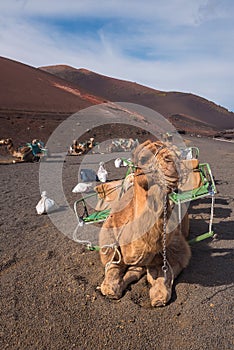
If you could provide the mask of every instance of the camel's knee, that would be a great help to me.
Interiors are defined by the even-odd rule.
[[[173,270],[174,275],[175,279],[180,273],[188,264],[190,260],[191,256],[191,250],[188,244],[183,236],[182,237],[181,235],[179,240],[176,236],[175,238],[176,239],[172,241],[168,247],[167,252],[167,258],[172,270]]]

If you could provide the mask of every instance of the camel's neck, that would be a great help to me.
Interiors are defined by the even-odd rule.
[[[142,186],[142,181],[139,181],[139,176],[136,181],[134,183],[134,212],[136,217],[140,217],[140,215],[147,209],[145,208],[149,208],[155,212],[157,212],[159,216],[163,216],[163,207],[165,196],[161,187],[157,184],[151,185],[149,189],[147,186]]]
[[[7,148],[10,154],[11,153],[13,156],[15,152],[14,148],[13,143],[14,142],[10,142],[7,146]]]
[[[147,199],[147,191],[143,188],[136,182],[134,185],[134,209],[135,215],[136,217],[140,217],[145,207]]]

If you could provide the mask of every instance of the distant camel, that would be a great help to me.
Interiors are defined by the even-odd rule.
[[[32,162],[37,161],[39,160],[38,156],[34,154],[32,147],[26,145],[21,147],[17,150],[14,149],[14,147],[13,142],[11,138],[7,138],[9,139],[1,139],[0,141],[0,145],[5,146],[7,146],[7,149],[12,156],[15,157],[17,162]],[[39,154],[40,152],[40,144],[38,140],[33,140],[32,143],[32,145],[38,146]]]
[[[71,147],[70,146],[70,150],[68,154],[73,155],[82,155],[86,153],[90,150],[95,146],[94,139],[95,138],[91,138],[87,141],[83,142],[78,142],[78,140],[74,140]]]

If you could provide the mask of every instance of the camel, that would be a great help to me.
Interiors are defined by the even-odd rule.
[[[78,140],[73,140],[73,142],[68,153],[70,155],[81,155],[85,154],[95,146],[94,139],[95,138],[91,138],[87,141],[83,142],[78,142]]]
[[[113,140],[111,144],[108,149],[109,152],[118,152],[125,151],[123,152],[132,151],[139,143],[137,139],[135,140],[131,138],[129,139],[125,139],[121,138],[117,140]]]
[[[0,141],[0,145],[8,146],[7,147],[7,149],[11,155],[15,158],[16,158],[15,162],[31,162],[36,161],[39,159],[38,155],[35,155],[33,151],[32,147],[26,145],[21,147],[17,150],[14,149],[14,147],[13,142],[11,138],[7,138],[9,139],[1,139]],[[38,143],[39,145],[38,147],[40,148],[40,144],[38,140],[34,139],[31,144],[36,146]]]
[[[150,300],[153,307],[165,306],[171,298],[173,281],[188,264],[191,256],[190,248],[186,240],[189,230],[188,214],[186,214],[180,224],[178,221],[178,217],[167,195],[178,186],[179,178],[178,157],[175,152],[159,141],[155,142],[149,140],[137,147],[133,155],[133,161],[136,167],[133,184],[116,203],[112,203],[110,214],[99,232],[100,256],[101,261],[105,268],[105,276],[100,288],[102,294],[110,298],[117,299],[121,298],[128,285],[139,280],[145,273],[151,287],[149,291]]]
[[[87,142],[87,146],[88,150],[92,149],[95,145],[94,140],[94,138],[90,138]]]

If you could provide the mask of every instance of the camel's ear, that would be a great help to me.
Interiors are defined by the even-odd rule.
[[[133,162],[136,163],[137,163],[138,159],[139,153],[150,144],[152,143],[150,142],[152,141],[148,140],[143,143],[137,146],[135,150],[132,155]]]

